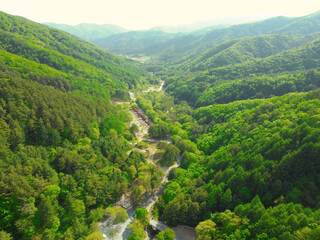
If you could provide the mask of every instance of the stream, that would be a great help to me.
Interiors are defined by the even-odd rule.
[[[111,239],[118,240],[127,239],[127,236],[130,235],[131,231],[128,227],[132,223],[133,219],[133,215],[135,210],[131,204],[130,199],[130,193],[125,193],[113,206],[119,206],[124,207],[127,211],[128,217],[126,221],[122,223],[115,224],[111,221],[107,219],[100,222],[99,224],[99,228],[105,238],[108,239],[107,237],[110,230],[114,229],[116,231],[116,235]],[[153,139],[146,137],[148,134],[148,130],[149,126],[140,118],[138,116],[136,112],[132,110],[129,111],[132,115],[133,119],[130,123],[130,125],[135,124],[138,126],[139,130],[136,135],[139,141],[146,140],[150,142],[149,146],[147,150],[149,153],[147,158],[147,162],[155,164],[153,161],[157,143],[160,140]],[[159,191],[155,192],[142,203],[141,207],[145,207],[150,213],[150,211],[153,205],[157,200],[160,195],[163,194],[168,178],[167,178],[169,171],[173,168],[179,167],[181,160],[179,155],[177,163],[172,166],[168,167],[161,167],[165,174],[162,180],[162,186]],[[195,229],[184,226],[179,226],[171,229],[175,230],[176,240],[192,240],[196,239]],[[162,91],[163,89],[164,81],[161,81],[161,84],[157,87],[153,86],[144,91],[135,93],[129,92],[131,98],[134,102],[136,100],[136,96],[142,93],[153,91]],[[162,222],[151,218],[150,223],[152,227],[158,229],[156,230],[162,231],[169,227]],[[172,144],[171,140],[169,139],[164,141]],[[137,150],[141,152],[141,149],[132,149]],[[151,239],[147,235],[147,239]],[[143,113],[143,112],[140,108],[139,110]]]

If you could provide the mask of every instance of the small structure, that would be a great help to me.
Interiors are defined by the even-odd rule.
[[[151,125],[153,125],[151,123],[146,116],[139,111],[136,107],[132,107],[133,111],[135,111],[140,118],[144,121],[146,122],[146,124],[150,126]]]

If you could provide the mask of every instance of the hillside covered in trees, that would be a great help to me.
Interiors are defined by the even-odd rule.
[[[141,105],[154,116],[155,125],[148,132],[161,139],[163,133],[170,134],[175,147],[169,152],[180,152],[182,159],[181,167],[170,171],[168,183],[164,192],[154,207],[153,215],[171,226],[183,224],[196,227],[199,239],[229,239],[233,237],[237,239],[319,239],[319,173],[319,127],[317,118],[319,114],[319,90],[303,93],[292,93],[276,98],[235,101],[225,104],[217,104],[192,110],[186,103],[175,105],[166,116],[160,107],[169,102],[162,101],[170,97],[147,94],[140,98]],[[163,164],[173,164],[175,160],[167,154]]]
[[[298,48],[282,52],[263,58],[256,58],[252,60],[232,64],[228,62],[223,66],[210,68],[196,73],[192,75],[186,75],[169,77],[166,82],[167,86],[167,91],[172,93],[178,100],[186,100],[190,105],[197,106],[203,106],[218,103],[222,103],[249,98],[255,98],[254,95],[259,98],[281,95],[285,93],[296,91],[305,91],[314,89],[318,87],[317,69],[320,61],[319,54],[320,41],[317,39]],[[217,94],[219,90],[223,90]]]
[[[165,222],[170,226],[187,225],[196,227],[198,239],[316,239],[320,238],[319,197],[319,127],[317,118],[319,114],[319,40],[318,30],[309,35],[303,33],[295,34],[302,29],[292,26],[291,31],[292,35],[282,34],[262,35],[229,40],[208,50],[203,54],[187,55],[179,62],[166,65],[165,71],[159,71],[155,73],[165,79],[165,93],[146,93],[138,97],[138,103],[156,124],[149,128],[149,134],[160,139],[165,135],[170,135],[175,147],[170,151],[181,153],[181,167],[171,170],[168,183],[164,192],[154,207],[153,216]],[[173,164],[176,159],[168,157],[161,160],[165,164]],[[305,22],[318,17],[319,13],[301,18]],[[313,21],[314,29],[318,29],[318,21]],[[293,25],[301,25],[294,21]]]
[[[68,239],[101,238],[97,223],[105,214],[105,208],[116,201],[129,187],[134,177],[128,174],[130,166],[138,174],[146,162],[143,156],[139,153],[128,155],[132,147],[129,143],[134,137],[128,124],[132,117],[127,107],[111,104],[110,96],[127,99],[129,89],[138,88],[149,82],[144,68],[137,63],[114,55],[91,44],[62,32],[19,17],[15,17],[1,12],[0,31],[0,227],[0,239]],[[137,168],[133,167],[134,162]]]
[[[319,32],[319,27],[320,15],[318,11],[316,13],[306,16],[296,18],[276,17],[257,22],[234,25],[219,29],[214,29],[199,36],[191,33],[187,35],[151,46],[140,51],[140,54],[144,54],[148,56],[152,56],[156,62],[159,61],[164,64],[168,63],[168,67],[177,62],[183,62],[186,57],[191,58],[195,58],[209,50],[227,41],[248,37],[252,37],[262,35],[277,34],[293,36],[303,36],[317,32]]]
[[[95,46],[61,31],[38,24],[18,17],[14,17],[1,12],[0,15],[0,39],[2,55],[15,54],[11,57],[3,57],[4,62],[15,68],[20,68],[21,73],[28,75],[30,72],[22,72],[29,68],[24,69],[20,66],[13,66],[18,61],[9,59],[18,56],[24,58],[19,60],[19,65],[23,64],[27,65],[42,64],[59,71],[61,76],[71,83],[75,88],[84,91],[98,91],[102,88],[108,88],[111,93],[117,90],[123,90],[137,87],[146,82],[144,69],[138,63],[116,56]],[[36,67],[40,70],[34,69],[30,73],[38,74],[42,67]],[[25,61],[30,60],[31,62]]]

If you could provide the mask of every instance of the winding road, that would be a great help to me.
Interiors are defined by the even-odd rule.
[[[124,207],[127,211],[128,215],[128,219],[123,223],[115,224],[111,221],[107,219],[99,223],[99,227],[104,237],[108,236],[109,231],[113,228],[116,232],[116,235],[111,239],[116,240],[128,239],[127,238],[131,231],[128,227],[133,220],[133,215],[135,210],[131,204],[130,201],[129,193],[125,193],[113,206],[120,206]],[[162,181],[162,186],[159,191],[154,193],[143,202],[141,207],[145,207],[150,213],[150,211],[153,205],[164,191],[168,178],[167,178],[169,171],[173,168],[179,167],[181,160],[180,155],[178,162],[174,165],[170,167],[161,167],[165,174]],[[149,126],[141,119],[140,119],[135,111],[130,110],[133,118],[130,125],[135,124],[138,126],[139,130],[137,134],[137,137],[139,141],[143,140],[148,133]],[[173,229],[175,232],[177,240],[192,240],[196,239],[195,230],[191,228],[187,228],[183,226],[179,226]],[[162,91],[163,89],[164,81],[161,81],[160,87],[151,87],[146,90],[142,92],[134,93],[130,92],[130,96],[133,101],[136,101],[136,96],[142,93],[153,91]],[[158,140],[148,138],[145,140],[149,140],[151,148],[153,151],[147,159],[148,162],[155,164],[153,161],[156,150],[156,145]],[[162,231],[169,227],[162,222],[151,218],[150,221],[150,225],[156,229]],[[168,142],[172,143],[169,139]]]

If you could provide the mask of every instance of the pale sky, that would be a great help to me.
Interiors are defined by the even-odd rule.
[[[293,17],[307,15],[320,10],[320,0],[217,0],[88,0],[0,0],[0,10],[10,14],[22,16],[37,22],[51,22],[75,25],[81,23],[112,24],[124,27],[128,29],[147,29],[155,26],[168,25],[182,25],[200,21],[225,18],[233,17],[279,15]]]

